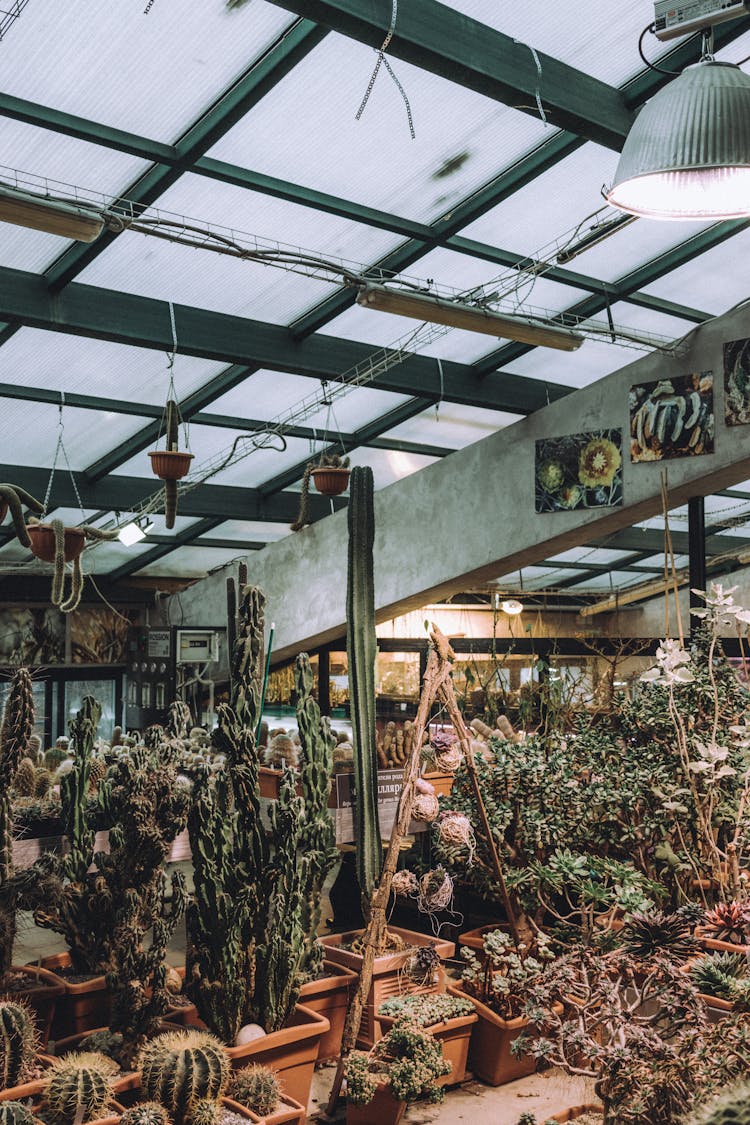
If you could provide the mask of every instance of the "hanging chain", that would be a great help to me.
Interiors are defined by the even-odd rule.
[[[415,140],[415,132],[411,107],[408,97],[401,83],[394,72],[385,54],[394,34],[398,15],[398,0],[392,0],[392,9],[391,24],[384,40],[378,51],[378,58],[363,99],[355,116],[355,120],[360,121],[370,97],[381,66],[384,65],[400,93],[405,104],[411,139]]]
[[[444,372],[441,358],[437,356],[437,361],[440,379],[440,396],[435,405],[435,421],[439,423],[439,411],[444,398]]]
[[[85,522],[86,518],[83,504],[74,474],[70,464],[64,441],[64,427],[63,414],[65,402],[64,392],[60,391],[61,399],[59,406],[58,435],[52,466],[43,504],[42,519],[46,518],[59,454],[61,451],[71,479],[75,496],[79,506],[83,522]]]

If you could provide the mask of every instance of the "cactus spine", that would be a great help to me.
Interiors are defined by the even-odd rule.
[[[323,959],[323,950],[317,938],[321,912],[321,894],[326,877],[336,863],[338,856],[335,837],[335,827],[328,807],[328,803],[333,767],[333,751],[335,736],[331,730],[329,719],[321,717],[320,708],[312,696],[313,674],[308,655],[303,653],[298,656],[295,663],[295,687],[297,694],[297,717],[302,749],[300,779],[305,812],[305,819],[300,838],[300,851],[310,859],[310,883],[303,907],[302,925],[305,936],[305,947],[302,970],[306,976],[314,977]]]
[[[34,1064],[37,1047],[37,1033],[31,1009],[22,1001],[0,1000],[0,1090],[16,1086],[26,1080]]]
[[[159,1036],[146,1044],[141,1053],[142,1087],[147,1098],[164,1106],[177,1125],[190,1118],[197,1103],[204,1100],[216,1102],[224,1095],[229,1081],[229,1060],[220,1042],[208,1033],[197,1031],[180,1031]]]
[[[92,1052],[70,1053],[55,1061],[46,1076],[44,1087],[44,1117],[52,1125],[73,1125],[77,1121],[89,1121],[101,1117],[112,1099],[111,1081],[118,1069],[116,1064],[104,1055]]]
[[[695,1109],[685,1120],[685,1125],[746,1125],[750,1120],[750,1083],[743,1082],[728,1089],[713,1100],[707,1102]]]
[[[11,795],[20,764],[25,755],[34,727],[34,711],[31,676],[26,668],[18,668],[13,676],[0,725],[0,986],[10,969],[17,922],[18,893],[14,880],[13,851],[13,815]]]
[[[258,1064],[252,1064],[241,1069],[233,1075],[230,1097],[262,1118],[275,1112],[281,1097],[281,1089],[278,1076],[272,1069]]]
[[[372,469],[358,466],[352,470],[349,484],[350,496],[348,512],[347,646],[354,757],[354,780],[356,796],[356,868],[365,916],[369,913],[369,904],[382,866],[382,849],[377,802],[377,764],[375,706],[375,665],[377,649],[375,627],[373,555],[374,535],[374,487]]]
[[[136,1105],[126,1110],[120,1120],[120,1125],[171,1125],[171,1121],[165,1108],[157,1102],[145,1102]],[[4,1125],[1,1120],[0,1125]]]
[[[190,1125],[217,1125],[220,1115],[220,1102],[208,1099],[201,1099],[195,1103],[190,1112],[189,1117]]]
[[[0,1125],[37,1125],[34,1116],[30,1108],[25,1103],[8,1101],[0,1103]]]

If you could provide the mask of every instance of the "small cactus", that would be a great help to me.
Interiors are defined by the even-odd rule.
[[[49,1125],[73,1125],[77,1121],[90,1121],[103,1116],[112,1099],[112,1079],[119,1069],[112,1060],[101,1054],[93,1052],[74,1052],[56,1060],[45,1077],[44,1090],[44,1116]]]
[[[40,736],[36,734],[32,734],[29,738],[27,745],[27,755],[31,758],[35,765],[41,764],[42,756],[42,740]]]
[[[32,1011],[23,1001],[0,1000],[0,1090],[16,1086],[26,1081],[35,1059],[37,1048],[37,1032]]]
[[[20,1102],[9,1101],[0,1103],[0,1125],[37,1125],[34,1116],[30,1108],[26,1105]]]
[[[107,773],[107,765],[103,758],[99,757],[92,757],[90,765],[89,784],[90,791],[96,791],[100,782],[104,779]]]
[[[34,796],[39,799],[46,797],[52,785],[52,779],[50,773],[43,767],[36,767],[35,772],[35,782],[36,784]]]
[[[264,1117],[273,1113],[277,1108],[281,1095],[281,1090],[278,1076],[275,1071],[259,1064],[251,1064],[237,1071],[233,1076],[230,1096],[236,1101],[259,1116]]]
[[[189,1030],[164,1034],[146,1043],[140,1055],[140,1068],[142,1072],[142,1087],[146,1096],[164,1106],[178,1125],[191,1117],[197,1102],[204,1100],[217,1101],[225,1093],[229,1079],[229,1060],[219,1040],[205,1032]]]
[[[20,762],[13,783],[14,792],[19,796],[23,796],[30,797],[36,795],[36,768],[32,759],[28,757],[23,757]]]
[[[163,1106],[155,1102],[144,1102],[136,1105],[126,1110],[120,1121],[120,1125],[171,1125],[169,1115]],[[4,1124],[0,1120],[0,1125]]]
[[[190,1125],[217,1125],[220,1115],[220,1102],[208,1099],[200,1099],[195,1103],[190,1112],[189,1119]]]
[[[703,1104],[693,1111],[686,1119],[686,1125],[745,1125],[750,1119],[750,1083],[745,1082],[731,1087],[714,1099]]]
[[[48,770],[53,771],[64,761],[70,757],[67,747],[61,747],[57,745],[45,751],[43,758],[43,764]]]

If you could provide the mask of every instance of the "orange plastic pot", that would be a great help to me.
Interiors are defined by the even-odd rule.
[[[466,1077],[469,1047],[474,1025],[478,1022],[479,1015],[475,1012],[470,1014],[456,1017],[429,1026],[423,1029],[440,1042],[444,1060],[451,1062],[451,1072],[436,1079],[436,1086],[450,1086],[460,1084]],[[385,1034],[395,1023],[396,1019],[380,1015],[380,1022]]]
[[[745,957],[750,953],[750,945],[735,943],[713,938],[707,937],[703,928],[699,926],[695,930],[695,935],[699,942],[702,948],[708,951],[738,953]]]
[[[29,525],[27,530],[31,543],[32,553],[41,560],[47,562],[54,562],[56,554],[55,534],[52,525],[42,523]],[[75,527],[64,528],[64,545],[63,549],[65,562],[69,562],[80,556],[85,545],[85,536],[83,530]]]
[[[348,468],[323,467],[312,470],[311,475],[317,491],[323,495],[334,496],[342,494],[348,486],[350,472]]]
[[[45,1078],[39,1078],[17,1086],[0,1089],[0,1101],[23,1101],[29,1098],[38,1098],[41,1094],[44,1086]],[[44,1070],[48,1069],[55,1061],[52,1057],[44,1054],[38,1054],[37,1060]]]
[[[580,1106],[572,1107],[551,1115],[548,1119],[554,1121],[558,1122],[562,1125],[575,1120],[587,1113],[595,1113],[603,1117],[603,1110],[601,1106],[590,1104],[586,1104]]]
[[[307,1118],[307,1108],[285,1094],[281,1098],[280,1106],[272,1113],[266,1115],[263,1119],[264,1125],[303,1125]]]
[[[357,1106],[347,1101],[346,1119],[347,1125],[398,1125],[404,1114],[407,1102],[396,1100],[387,1085],[381,1084],[370,1102],[362,1106]]]
[[[41,1047],[46,1047],[50,1034],[57,1006],[62,1002],[65,995],[66,987],[64,980],[45,967],[31,965],[27,966],[12,966],[11,974],[22,974],[30,978],[30,986],[28,990],[14,989],[10,996],[22,997],[34,1013]],[[31,987],[32,982],[35,982],[42,987]]]
[[[318,1058],[318,1063],[338,1059],[340,1054],[344,1028],[350,997],[358,979],[356,973],[327,959],[324,962],[325,976],[303,985],[300,992],[300,1002],[328,1020],[330,1027],[321,1039]]]
[[[193,459],[194,455],[188,452],[180,451],[157,451],[149,452],[152,471],[159,478],[165,480],[180,480],[189,472],[190,464]]]
[[[101,975],[79,983],[70,982],[63,977],[59,977],[64,987],[64,997],[58,1001],[52,1027],[52,1034],[55,1041],[108,1026],[111,1006],[111,993],[107,987],[105,977]],[[70,969],[72,964],[69,953],[65,952],[42,958],[42,966],[53,972]]]
[[[315,1065],[318,1059],[321,1041],[330,1028],[328,1019],[303,1004],[298,1004],[287,1026],[242,1046],[224,1047],[233,1069],[237,1070],[254,1063],[269,1067],[277,1072],[285,1095],[304,1106],[308,1106]]]

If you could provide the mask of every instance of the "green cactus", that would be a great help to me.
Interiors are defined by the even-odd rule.
[[[104,1055],[91,1052],[72,1053],[55,1060],[44,1078],[44,1116],[49,1125],[73,1125],[77,1121],[90,1121],[103,1116],[112,1099],[112,1079],[118,1071],[118,1066]]]
[[[179,425],[179,408],[177,402],[170,398],[166,404],[166,451],[178,451]],[[165,493],[165,525],[168,530],[174,528],[177,510],[178,484],[177,480],[166,479],[164,483]]]
[[[43,758],[43,764],[48,770],[53,771],[64,761],[69,757],[69,753],[67,747],[57,746],[57,745],[45,751]]]
[[[101,781],[103,781],[107,773],[107,765],[103,758],[99,757],[93,757],[90,764],[89,787],[91,792],[96,792]]]
[[[40,766],[42,762],[42,740],[40,736],[36,734],[32,734],[28,740],[27,749],[27,755],[36,766]]]
[[[18,893],[13,862],[13,812],[11,794],[20,764],[23,759],[33,732],[34,720],[34,709],[31,676],[26,668],[18,668],[13,675],[0,724],[0,987],[10,970],[17,923]]]
[[[13,789],[16,795],[22,797],[31,797],[36,795],[37,778],[36,777],[36,768],[32,760],[28,757],[23,757],[20,762],[15,777],[13,785]]]
[[[0,1125],[36,1125],[36,1120],[31,1109],[26,1104],[19,1102],[8,1101],[6,1102],[0,1102]]]
[[[714,1099],[698,1106],[685,1120],[685,1125],[747,1125],[750,1121],[750,1083],[744,1082],[731,1087]]]
[[[357,466],[351,472],[348,517],[347,646],[354,756],[355,818],[357,836],[356,869],[365,916],[369,916],[369,904],[382,867],[382,849],[377,800],[377,765],[375,707],[375,672],[376,650],[373,561],[374,529],[374,489],[372,469]]]
[[[305,934],[305,949],[302,967],[304,977],[315,978],[323,958],[323,949],[317,937],[321,914],[321,894],[326,877],[338,860],[335,835],[335,827],[328,805],[333,765],[333,752],[335,737],[331,730],[329,719],[321,717],[320,708],[312,696],[313,674],[308,655],[299,654],[295,663],[294,681],[297,694],[297,718],[302,750],[301,755],[300,783],[305,812],[305,819],[300,838],[300,852],[310,858],[310,885],[303,906],[302,926]]]
[[[46,797],[49,792],[52,785],[52,779],[49,771],[42,767],[36,767],[35,772],[35,791],[34,796],[39,799]]]
[[[171,1125],[171,1120],[165,1108],[157,1102],[144,1102],[128,1108],[120,1119],[120,1125]],[[0,1125],[4,1124],[0,1120]]]
[[[38,1043],[37,1031],[32,1011],[23,1001],[0,1000],[0,1090],[16,1086],[26,1081],[34,1065]]]
[[[228,1058],[220,1042],[211,1035],[201,1031],[186,1030],[164,1034],[147,1042],[141,1052],[139,1067],[142,1073],[142,1088],[147,1098],[164,1106],[177,1125],[189,1119],[197,1103],[204,1100],[216,1102],[223,1096],[227,1088],[230,1070]]]
[[[236,1101],[261,1117],[272,1114],[276,1109],[281,1098],[281,1087],[277,1073],[268,1067],[257,1064],[251,1064],[235,1072],[232,1077],[230,1096]]]
[[[189,1119],[190,1125],[216,1125],[220,1118],[221,1107],[219,1102],[209,1099],[200,1099],[193,1107],[189,1115]]]

